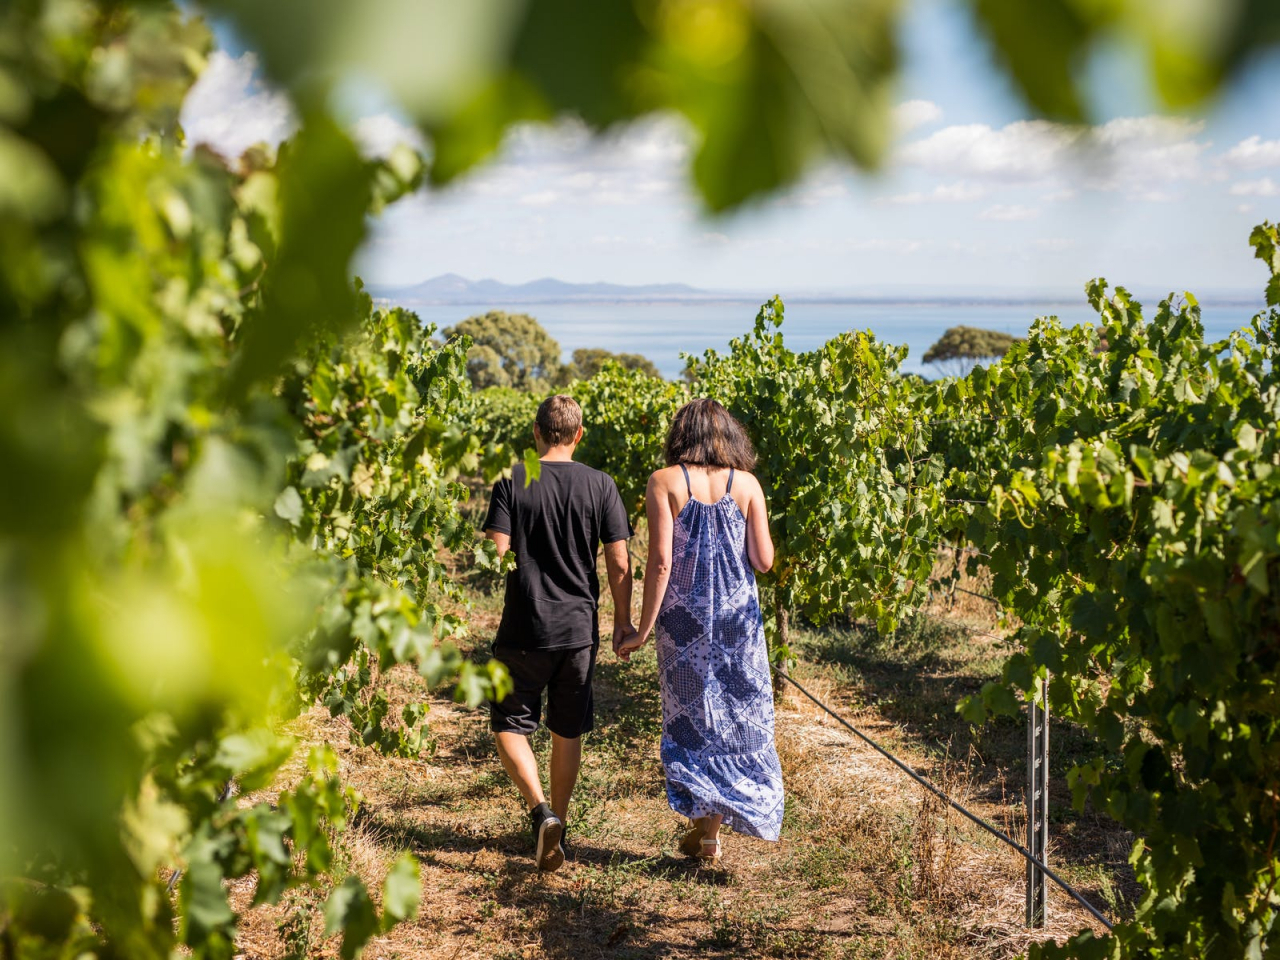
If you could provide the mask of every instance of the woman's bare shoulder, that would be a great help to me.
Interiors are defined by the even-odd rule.
[[[660,468],[652,473],[649,480],[650,486],[656,489],[667,489],[671,488],[673,481],[681,472],[678,465]]]
[[[762,487],[757,477],[752,472],[739,470],[735,475],[741,479],[737,481],[745,484],[746,488],[754,492],[758,491],[762,491]]]

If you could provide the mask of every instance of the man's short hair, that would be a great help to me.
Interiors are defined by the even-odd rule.
[[[582,410],[577,401],[569,395],[560,394],[549,397],[541,403],[537,411],[535,421],[543,441],[551,446],[565,445],[573,442],[582,423]]]

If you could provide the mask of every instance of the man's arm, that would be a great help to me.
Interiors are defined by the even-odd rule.
[[[489,507],[484,524],[484,537],[495,544],[499,560],[508,552],[511,542],[512,518],[511,514],[512,482],[510,478],[497,480],[492,491]]]
[[[486,529],[484,533],[485,538],[494,542],[500,560],[509,550],[511,539],[510,534],[492,529]]]
[[[628,541],[624,539],[603,546],[610,591],[614,602],[615,612],[614,616],[613,643],[615,648],[621,638],[634,632],[632,620],[632,606],[633,578],[628,550]]]

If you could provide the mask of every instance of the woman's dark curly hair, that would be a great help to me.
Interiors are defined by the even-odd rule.
[[[752,444],[741,423],[714,399],[700,398],[683,405],[675,414],[669,430],[664,449],[666,464],[670,466],[681,464],[709,467],[730,468],[747,471],[754,469],[757,458]]]

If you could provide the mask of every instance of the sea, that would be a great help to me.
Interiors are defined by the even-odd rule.
[[[684,368],[683,354],[701,355],[707,349],[724,350],[731,339],[751,332],[759,303],[743,300],[637,300],[597,302],[406,304],[425,321],[443,328],[492,309],[533,315],[562,347],[566,362],[576,348],[601,348],[614,352],[639,353],[651,359],[666,378],[677,378]],[[960,325],[978,327],[1023,336],[1037,317],[1055,315],[1065,324],[1097,323],[1096,315],[1082,296],[1073,300],[980,300],[976,299],[797,301],[786,303],[782,331],[786,345],[800,352],[818,347],[837,334],[852,330],[870,330],[878,340],[910,348],[902,370],[930,375],[939,374],[920,359],[947,328]],[[1219,340],[1247,324],[1263,307],[1261,300],[1200,300],[1207,339]],[[1154,315],[1159,298],[1142,300],[1147,317]]]

